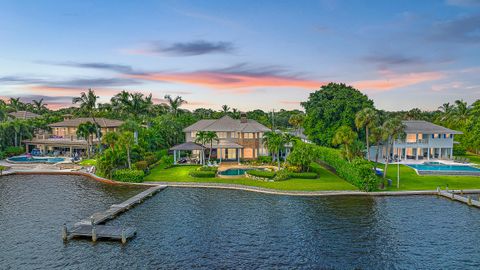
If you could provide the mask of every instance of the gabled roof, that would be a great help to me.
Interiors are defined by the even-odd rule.
[[[76,118],[72,119],[67,119],[63,121],[55,123],[49,124],[50,127],[78,127],[80,124],[88,122],[94,123],[94,122],[93,118]],[[123,123],[123,121],[103,118],[95,118],[96,121],[102,128],[117,127],[121,126]]]
[[[196,142],[186,142],[172,147],[170,150],[190,151],[195,150],[204,150],[205,148],[203,145],[195,143]]]
[[[405,126],[405,133],[415,133],[436,134],[463,134],[462,132],[454,130],[449,129],[426,121],[420,120],[410,120],[406,121],[402,121]]]
[[[31,112],[25,111],[16,111],[18,112],[13,112],[9,113],[10,116],[15,118],[18,119],[31,119],[41,116],[39,115]]]
[[[271,130],[263,125],[254,120],[248,119],[243,123],[238,119],[234,119],[229,116],[225,116],[221,118],[213,120],[212,119],[206,120],[201,120],[188,127],[183,130],[184,132],[203,131],[226,132],[266,132]]]

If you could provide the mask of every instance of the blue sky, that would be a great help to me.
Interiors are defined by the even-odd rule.
[[[398,1],[110,1],[0,1],[0,98],[19,97],[26,101],[42,98],[53,108],[70,106],[72,97],[89,88],[95,89],[103,102],[119,91],[127,90],[153,94],[157,103],[161,102],[165,94],[180,95],[189,102],[184,108],[210,107],[217,110],[224,104],[243,110],[259,108],[266,110],[284,108],[291,109],[300,108],[299,102],[306,100],[310,92],[329,82],[343,82],[354,86],[371,97],[378,108],[392,110],[418,108],[432,110],[443,103],[461,99],[471,102],[480,98],[480,0]]]

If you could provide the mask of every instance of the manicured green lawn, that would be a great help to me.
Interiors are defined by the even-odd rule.
[[[472,153],[468,153],[462,157],[469,158],[470,162],[475,163],[478,165],[480,165],[480,156],[478,155],[476,155]]]
[[[81,161],[80,160],[79,165],[84,166],[96,166],[96,159],[85,159]]]
[[[431,175],[427,176],[420,176],[411,168],[404,165],[400,165],[400,189],[396,188],[397,180],[397,165],[389,165],[387,173],[387,178],[393,179],[392,187],[387,187],[387,191],[408,190],[435,190],[439,186],[444,190],[448,184],[449,189],[480,189],[480,176],[435,176]]]
[[[194,170],[199,166],[177,166],[166,169],[157,165],[145,179],[145,181],[172,182],[184,182],[215,183],[225,183],[261,187],[280,190],[316,191],[337,190],[357,190],[357,188],[340,178],[336,175],[322,167],[320,169],[320,177],[317,179],[290,179],[285,181],[273,182],[268,182],[253,180],[245,177],[235,178],[195,178],[190,176],[189,171]]]

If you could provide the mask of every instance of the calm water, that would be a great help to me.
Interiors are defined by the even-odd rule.
[[[423,171],[455,171],[466,172],[464,171],[471,172],[480,172],[480,169],[471,166],[463,165],[456,165],[436,164],[430,164],[426,163],[428,164],[411,164],[407,165],[418,170]]]
[[[35,163],[56,163],[61,162],[65,160],[65,158],[43,157],[30,157],[30,158],[26,156],[16,156],[8,158],[8,160],[16,162]]]
[[[457,268],[478,269],[480,265],[480,211],[446,199],[433,196],[369,198],[365,197],[331,197],[327,198],[274,196],[240,191],[197,189],[168,188],[110,223],[132,225],[138,229],[138,236],[122,247],[118,242],[101,242],[94,244],[86,240],[71,241],[64,245],[60,236],[62,220],[72,223],[125,198],[137,192],[108,186],[78,177],[64,177],[40,176],[34,177],[0,177],[0,269],[33,269],[157,269],[226,268],[247,269],[294,268],[313,269],[324,268],[347,269],[420,269]]]

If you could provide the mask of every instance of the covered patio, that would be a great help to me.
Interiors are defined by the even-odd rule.
[[[173,151],[174,161],[175,166],[181,158],[181,152],[184,151],[191,151],[192,153],[193,161],[195,161],[195,157],[197,157],[198,163],[202,164],[204,156],[203,157],[202,152],[206,149],[203,145],[192,142],[187,142],[172,147],[170,150]]]

